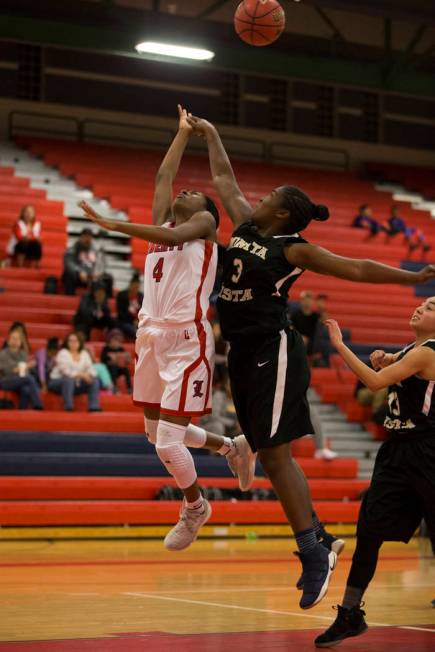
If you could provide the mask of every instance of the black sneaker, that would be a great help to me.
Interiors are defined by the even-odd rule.
[[[321,601],[327,592],[331,574],[335,567],[337,556],[334,551],[328,551],[322,544],[318,543],[314,549],[307,553],[294,553],[301,558],[303,571],[302,575],[303,581],[303,593],[299,605],[303,609],[308,609],[313,607]]]
[[[335,621],[325,632],[317,637],[314,642],[316,647],[332,647],[348,637],[355,637],[367,631],[368,627],[364,619],[365,613],[361,608],[356,606],[350,609],[346,609],[338,604],[337,606],[338,614]]]
[[[339,539],[328,533],[318,541],[326,548],[336,553],[337,557],[341,554],[345,546],[345,542],[341,539]],[[301,575],[297,582],[296,587],[299,591],[303,589],[303,575]]]

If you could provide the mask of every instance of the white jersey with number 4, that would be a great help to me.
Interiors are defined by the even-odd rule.
[[[209,305],[209,298],[212,292],[215,280],[217,263],[217,245],[211,241],[198,239],[189,242],[172,246],[149,243],[145,260],[144,277],[144,297],[141,309],[139,313],[139,327],[147,326],[147,322],[157,322],[179,324],[191,322],[197,322],[205,319]],[[171,228],[173,224],[167,223],[164,227]]]

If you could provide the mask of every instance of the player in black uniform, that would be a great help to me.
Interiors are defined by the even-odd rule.
[[[435,297],[430,297],[415,310],[410,322],[417,340],[396,354],[388,354],[378,350],[371,355],[372,369],[359,360],[343,343],[338,324],[332,320],[326,321],[332,343],[347,364],[371,391],[389,386],[388,404],[389,410],[384,423],[391,437],[382,444],[377,456],[371,484],[361,506],[357,529],[357,542],[342,604],[337,606],[338,614],[333,625],[315,640],[316,647],[329,647],[348,637],[356,636],[367,630],[361,603],[365,591],[375,572],[380,547],[384,541],[409,541],[424,517],[434,547],[435,540]]]
[[[214,185],[235,227],[224,261],[222,286],[218,301],[218,308],[223,336],[230,342],[229,368],[233,397],[240,425],[253,451],[257,451],[295,534],[303,570],[301,581],[304,591],[299,605],[305,609],[316,605],[326,593],[331,572],[335,566],[336,554],[318,542],[312,518],[312,505],[306,477],[291,455],[290,441],[312,432],[306,393],[310,377],[305,349],[301,336],[290,326],[287,316],[287,294],[292,284],[305,269],[354,281],[381,283],[417,284],[435,276],[435,266],[429,266],[417,273],[392,268],[372,261],[344,258],[306,242],[299,234],[313,219],[323,221],[329,218],[328,208],[315,204],[298,188],[287,186],[275,188],[253,210],[240,189],[217,130],[207,121],[191,116],[187,119],[196,133],[206,137]]]

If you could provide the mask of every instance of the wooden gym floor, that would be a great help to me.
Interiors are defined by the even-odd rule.
[[[0,541],[0,652],[137,652],[247,652],[253,650],[302,652],[314,650],[313,639],[331,623],[335,616],[331,606],[340,602],[355,539],[348,539],[326,597],[321,604],[307,612],[298,608],[299,592],[294,588],[299,572],[299,562],[292,554],[294,540],[260,539],[200,540],[184,553],[167,553],[159,540]],[[366,596],[366,605],[369,633],[341,644],[342,650],[380,652],[435,652],[435,609],[430,605],[435,596],[435,562],[428,540],[414,539],[409,545],[387,544],[383,547],[377,573]]]

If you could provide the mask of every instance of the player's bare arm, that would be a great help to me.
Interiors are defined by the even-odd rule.
[[[370,361],[374,370],[377,371],[386,367],[393,363],[398,359],[399,353],[387,353],[382,350],[374,350],[370,355]]]
[[[402,358],[390,364],[386,367],[378,371],[372,369],[358,358],[344,343],[339,325],[335,320],[326,320],[326,324],[330,337],[331,343],[346,363],[358,377],[370,390],[375,391],[398,383],[407,378],[416,374],[427,380],[435,380],[435,351],[423,346],[418,346],[411,350]]]
[[[216,236],[216,223],[213,216],[207,211],[203,211],[196,213],[186,222],[172,228],[169,228],[157,225],[149,225],[133,224],[128,222],[106,219],[100,215],[86,202],[82,201],[79,205],[89,219],[101,227],[107,230],[120,232],[150,242],[160,244],[166,244],[170,246],[176,245],[198,239],[206,239],[215,240]]]
[[[161,225],[170,219],[172,212],[173,190],[172,185],[177,174],[182,157],[192,131],[192,127],[187,122],[187,112],[178,104],[179,124],[179,129],[164,158],[156,175],[152,211],[153,225]]]
[[[230,161],[218,132],[214,126],[209,122],[195,116],[188,116],[187,121],[196,134],[206,138],[209,154],[211,172],[214,185],[225,208],[234,225],[237,226],[249,220],[253,209],[242,192],[238,184]]]
[[[287,259],[292,265],[318,273],[356,282],[362,282],[384,284],[388,283],[397,284],[419,284],[435,277],[435,265],[429,265],[417,272],[413,272],[394,268],[368,259],[356,259],[339,256],[321,247],[306,243],[302,244],[293,244],[286,248],[285,253]]]

